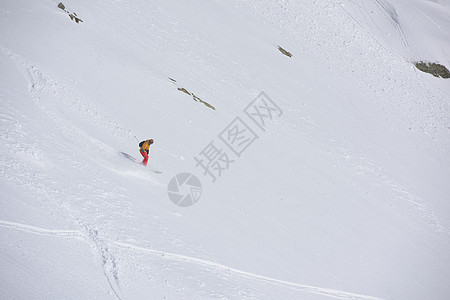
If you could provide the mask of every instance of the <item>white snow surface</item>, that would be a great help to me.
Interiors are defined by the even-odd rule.
[[[2,0],[0,4],[0,299],[450,299],[450,81],[418,71],[412,63],[420,60],[440,63],[450,67],[450,2],[446,0],[227,0],[150,1],[146,0],[64,0],[65,9],[84,21],[76,24],[53,0]],[[196,175],[203,185],[200,201],[189,207],[179,207],[170,201],[167,191],[169,181],[183,171]],[[218,136],[238,116],[259,136],[240,156],[235,155]],[[211,141],[234,161],[226,168],[214,182],[195,161]],[[263,131],[243,111],[263,91],[283,112],[269,121]],[[153,137],[149,166],[164,173],[157,174],[117,155],[120,150],[140,159],[136,136],[141,140]],[[177,89],[184,88],[215,107],[215,111]],[[292,53],[291,59],[278,51],[278,45]]]

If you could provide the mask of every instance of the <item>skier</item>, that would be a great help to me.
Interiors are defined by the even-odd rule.
[[[154,140],[152,139],[148,139],[150,140],[146,140],[139,143],[140,151],[141,154],[144,158],[142,162],[143,165],[147,166],[149,156],[149,149],[150,145],[154,143]]]

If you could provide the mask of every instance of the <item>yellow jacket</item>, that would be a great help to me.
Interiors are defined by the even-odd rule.
[[[140,151],[143,152],[144,152],[144,151],[148,153],[149,152],[149,148],[150,146],[153,142],[153,140],[149,139],[151,140],[147,140],[140,143]]]

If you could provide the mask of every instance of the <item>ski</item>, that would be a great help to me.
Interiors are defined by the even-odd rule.
[[[139,161],[134,157],[124,152],[118,151],[119,155],[127,159],[144,167],[146,167],[143,163]],[[162,171],[152,169],[152,168],[147,167],[148,169],[153,172],[157,174],[162,174]]]

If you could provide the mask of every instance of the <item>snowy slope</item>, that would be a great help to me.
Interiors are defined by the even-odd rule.
[[[143,1],[139,0],[65,1],[66,10],[84,20],[78,24],[57,6],[59,1],[4,0],[0,6],[0,134],[1,184],[0,211],[0,298],[5,299],[190,299],[217,298],[242,299],[373,298],[396,299],[447,299],[449,294],[450,256],[449,222],[450,136],[450,91],[448,82],[418,71],[411,62],[418,60],[437,61],[449,67],[450,39],[448,31],[450,7],[445,1],[332,0],[328,1]],[[172,204],[166,191],[173,176],[186,171],[200,178],[203,189],[199,202],[188,208]],[[240,156],[235,155],[218,136],[238,116],[259,136]],[[234,160],[214,183],[194,161],[211,141]],[[262,129],[250,120],[243,110],[263,91],[283,111]],[[164,172],[158,175],[117,155],[119,150],[140,158],[135,137],[156,139],[150,154],[150,167]],[[211,109],[177,89],[184,88],[216,108]],[[281,54],[278,45],[294,54],[290,58]]]

